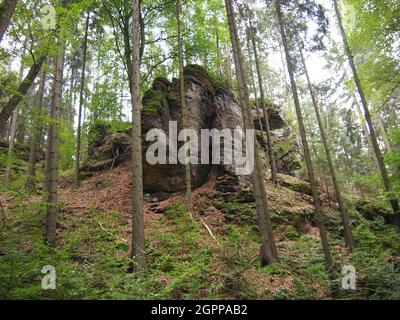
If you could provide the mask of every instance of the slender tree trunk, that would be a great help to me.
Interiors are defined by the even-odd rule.
[[[364,116],[362,112],[361,107],[359,104],[356,96],[354,96],[354,102],[356,106],[357,110],[360,120],[362,129],[366,139],[371,153],[374,160],[375,165],[378,171],[380,170],[378,160],[373,150],[373,146],[372,142]]]
[[[184,64],[183,57],[181,23],[181,5],[180,0],[176,0],[176,16],[177,20],[178,42],[178,56],[179,68],[180,90],[181,107],[182,117],[182,124],[183,130],[189,130],[189,123],[188,110],[186,102],[186,94],[184,72]],[[187,138],[188,131],[186,131],[185,136],[187,140],[184,145],[185,149],[185,170],[186,192],[186,205],[191,215],[193,211],[192,196],[191,168],[189,154],[188,136]]]
[[[361,101],[364,111],[364,115],[370,132],[373,149],[374,152],[378,161],[380,171],[384,187],[386,192],[391,192],[392,188],[384,161],[384,159],[378,143],[377,136],[373,124],[371,115],[368,107],[368,103],[365,94],[354,60],[352,52],[350,48],[342,21],[337,0],[333,0],[336,14],[345,49],[346,54],[353,74],[354,79]],[[398,217],[397,222],[398,226],[400,226],[400,210],[397,198],[396,200],[394,197],[390,202],[395,215]]]
[[[58,199],[58,162],[59,140],[59,130],[60,110],[62,98],[62,91],[65,55],[65,46],[64,39],[60,38],[58,42],[58,51],[55,63],[53,86],[50,115],[51,122],[49,127],[48,140],[48,178],[47,191],[48,197],[47,204],[46,227],[46,239],[49,245],[55,246],[57,238],[56,231],[56,227],[58,207],[57,203]]]
[[[1,42],[3,37],[10,23],[11,19],[16,7],[18,0],[5,0],[5,2],[2,7],[2,9],[0,13],[0,44]]]
[[[216,43],[217,53],[217,57],[218,69],[220,76],[222,76],[221,59],[221,51],[220,47],[219,34],[217,29],[216,31]]]
[[[250,34],[252,42],[255,61],[258,79],[260,93],[261,99],[261,106],[263,111],[264,117],[264,126],[267,138],[268,151],[271,169],[273,183],[276,185],[278,184],[277,169],[275,158],[274,148],[272,136],[270,128],[269,119],[268,113],[265,100],[266,100],[264,88],[264,84],[260,65],[258,53],[258,49],[254,33],[254,29],[250,20]]]
[[[312,189],[314,203],[318,226],[319,227],[321,240],[327,269],[330,275],[333,268],[333,262],[330,250],[328,238],[325,225],[325,219],[323,214],[316,184],[315,175],[305,129],[298,93],[293,70],[292,67],[292,60],[290,56],[289,47],[287,41],[280,1],[281,0],[275,0],[276,9],[281,36],[287,62],[287,66],[290,78],[291,86],[293,94],[295,108],[300,132],[309,179]]]
[[[27,120],[26,121],[25,115],[24,113],[20,113],[18,116],[18,123],[16,137],[18,143],[22,145],[23,144],[25,143],[26,128],[25,124]]]
[[[80,88],[80,97],[79,104],[78,119],[78,123],[76,141],[76,148],[75,171],[75,187],[78,188],[80,184],[80,180],[79,176],[80,170],[81,145],[81,134],[82,112],[84,100],[85,77],[86,63],[87,58],[88,36],[90,16],[90,11],[88,11],[87,14],[85,26],[85,31],[83,47],[83,53],[82,70]]]
[[[307,81],[308,86],[317,120],[320,131],[323,144],[334,188],[341,215],[341,218],[344,230],[344,235],[346,246],[350,249],[352,249],[354,245],[350,224],[349,218],[347,214],[345,205],[343,199],[334,164],[330,149],[329,147],[328,140],[322,120],[318,104],[311,82],[303,52],[302,45],[298,38],[298,44],[301,57]],[[327,192],[329,198],[329,192],[328,187],[326,182]]]
[[[5,182],[10,184],[11,180],[11,174],[13,163],[13,152],[16,133],[17,127],[18,111],[16,108],[13,112],[11,119],[10,128],[9,145],[8,149],[7,162],[7,166],[5,172]]]
[[[260,251],[262,265],[266,265],[271,263],[278,259],[278,255],[273,236],[272,225],[269,211],[266,191],[264,183],[264,175],[262,171],[262,166],[260,158],[260,151],[257,143],[255,140],[254,145],[255,167],[252,176],[253,185],[255,194],[257,215],[259,227],[262,239],[262,245]],[[225,0],[233,52],[239,89],[240,101],[242,112],[244,125],[244,129],[254,129],[254,125],[252,121],[250,110],[249,95],[244,65],[244,61],[240,45],[239,40],[232,0]]]
[[[132,110],[132,120],[133,124],[132,135],[132,143],[133,147],[132,158],[132,246],[131,257],[134,262],[134,272],[144,267],[145,263],[145,258],[144,254],[145,248],[144,225],[143,194],[143,180],[142,157],[142,144],[141,121],[141,99],[140,76],[140,70],[141,60],[140,55],[141,37],[140,14],[140,0],[133,0],[132,15],[133,24],[132,43],[132,69],[131,88]]]
[[[333,206],[332,205],[331,201],[331,197],[329,189],[328,181],[326,177],[324,176],[323,176],[325,188],[326,190],[328,202],[329,207]]]
[[[10,117],[13,112],[24,96],[26,95],[32,84],[35,80],[46,58],[45,56],[40,56],[37,60],[31,67],[29,72],[23,81],[20,85],[13,97],[7,102],[3,108],[0,113],[0,136],[3,135],[6,129],[6,124]]]
[[[32,130],[32,134],[30,144],[30,149],[29,162],[28,175],[26,185],[26,187],[29,192],[33,192],[36,187],[36,170],[37,154],[38,146],[42,130],[41,118],[40,120],[39,118],[38,123],[35,123]],[[46,72],[42,69],[40,74],[40,78],[38,91],[35,98],[35,107],[38,113],[42,111],[43,102],[45,85],[46,76]]]
[[[17,105],[12,114],[10,126],[9,146],[8,150],[7,165],[5,172],[5,179],[6,183],[10,183],[11,181],[11,175],[13,163],[13,157],[14,145],[17,131],[18,117],[18,112]],[[24,59],[26,52],[26,48],[28,37],[26,37],[24,41],[23,50],[23,52],[21,58],[19,74],[18,78],[18,82],[21,82],[23,77],[24,67],[23,59]]]
[[[230,58],[228,46],[225,47],[226,64],[226,68],[228,79],[228,87],[231,88],[232,88],[232,82],[231,84],[232,78],[232,71]]]
[[[258,104],[259,98],[258,100],[258,95],[256,87],[255,80],[253,72],[253,67],[251,57],[252,56],[250,48],[249,37],[247,43],[247,47],[249,58],[248,63],[250,71],[250,74],[253,92],[255,100],[255,105],[257,114],[257,118],[260,128],[260,130],[262,134],[262,141],[264,145],[264,146],[268,147],[264,138],[263,131],[264,133],[264,131],[261,119],[260,109]]]
[[[281,60],[283,76],[283,83],[285,90],[285,95],[286,103],[292,114],[296,113],[295,112],[294,108],[291,103],[291,99],[290,94],[289,84],[286,73],[285,63],[285,59],[284,54],[282,51],[282,49],[283,45],[280,45],[279,48],[280,60]]]
[[[392,152],[392,148],[391,143],[387,134],[387,133],[382,117],[378,113],[377,117],[378,123],[380,129],[381,135],[383,139],[385,146],[387,152]]]
[[[73,130],[74,123],[75,109],[75,91],[74,89],[76,85],[77,81],[75,81],[76,75],[76,67],[73,65],[71,65],[71,75],[70,79],[69,84],[68,103],[68,113],[66,119],[69,123],[71,127],[71,130]]]
[[[44,170],[44,174],[42,184],[42,201],[47,207],[48,205],[48,197],[49,193],[48,192],[49,178],[50,156],[50,123],[48,127],[48,128],[43,130],[43,133],[44,137],[47,133],[47,140],[43,142],[43,149],[45,149],[45,157]],[[51,115],[51,104],[50,107],[49,111],[48,109],[47,115],[50,119]],[[53,96],[54,88],[54,84],[51,89],[51,97]],[[52,61],[52,64],[55,65],[55,61]]]

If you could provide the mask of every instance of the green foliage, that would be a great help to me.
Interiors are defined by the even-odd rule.
[[[165,215],[168,219],[181,218],[185,217],[188,213],[183,204],[178,202],[172,205],[166,210]]]
[[[354,237],[357,243],[351,260],[355,267],[360,278],[358,284],[362,294],[373,299],[399,299],[400,295],[400,277],[398,271],[392,261],[397,256],[400,249],[400,238],[398,233],[394,227],[385,225],[382,220],[377,220],[370,223],[364,222],[358,225],[353,231]]]
[[[59,148],[59,168],[63,170],[70,169],[73,165],[73,158],[75,155],[76,146],[75,141],[75,137],[74,132],[70,125],[67,121],[60,121],[59,132],[60,143]]]
[[[68,232],[60,235],[61,245],[52,253],[48,247],[43,244],[42,227],[39,222],[44,213],[42,204],[33,202],[27,207],[22,205],[15,208],[9,214],[14,216],[7,219],[7,228],[2,230],[1,236],[0,275],[0,297],[8,299],[149,299],[193,298],[197,296],[212,297],[213,289],[209,286],[208,275],[210,271],[213,246],[203,246],[199,243],[209,236],[199,223],[192,220],[182,204],[175,204],[168,210],[175,223],[166,225],[164,221],[158,221],[148,235],[156,245],[147,248],[148,268],[136,274],[127,273],[129,264],[127,243],[121,242],[119,235],[126,224],[122,215],[118,211],[105,215],[95,209],[84,215],[60,215],[60,223],[68,226]],[[57,289],[46,291],[41,288],[41,268],[45,265],[53,265],[57,272]],[[17,217],[23,217],[22,224]]]
[[[229,201],[221,200],[217,202],[216,207],[226,214],[227,220],[234,223],[242,225],[243,224],[249,224],[253,225],[256,223],[256,219],[255,204],[253,203],[241,203],[240,199],[233,197],[228,200]]]
[[[390,167],[394,169],[394,173],[392,177],[391,176],[392,187],[393,185],[394,198],[400,198],[400,169],[399,171],[400,165],[400,149],[398,148],[394,148],[392,152],[388,153],[386,160]],[[394,146],[396,146],[400,145],[400,129],[395,129],[392,133],[390,138]]]
[[[143,102],[142,111],[147,114],[153,114],[161,107],[167,107],[168,105],[165,95],[162,92],[154,90],[153,91],[152,89],[148,91],[143,99]]]

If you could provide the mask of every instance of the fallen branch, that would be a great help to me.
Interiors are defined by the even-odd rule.
[[[116,155],[113,160],[110,170],[113,170],[115,163],[119,156],[119,146],[116,153]]]
[[[129,242],[125,239],[114,234],[105,228],[104,227],[101,222],[96,219],[96,218],[92,216],[93,220],[98,224],[101,229],[109,235],[125,243],[127,243]]]
[[[221,249],[222,247],[220,243],[215,236],[210,228],[205,222],[202,218],[199,218],[201,222],[208,232],[214,241],[216,241],[216,242]]]

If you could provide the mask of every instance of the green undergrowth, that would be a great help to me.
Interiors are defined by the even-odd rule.
[[[0,246],[0,299],[334,299],[400,299],[399,255],[400,251],[398,231],[394,227],[384,224],[383,219],[367,221],[352,211],[354,237],[357,245],[352,255],[343,248],[343,241],[339,233],[333,230],[329,233],[331,247],[337,271],[336,286],[342,282],[341,268],[351,263],[357,270],[357,291],[341,291],[335,298],[331,294],[331,285],[326,272],[319,236],[302,232],[294,219],[293,224],[274,222],[274,232],[278,240],[279,260],[263,268],[259,265],[258,256],[261,240],[257,228],[251,219],[243,223],[225,222],[224,232],[216,233],[217,242],[199,220],[193,220],[181,202],[173,204],[161,215],[146,224],[146,268],[135,274],[129,273],[129,217],[117,211],[106,213],[94,208],[86,211],[71,211],[61,207],[58,217],[59,245],[52,251],[43,241],[43,222],[45,206],[38,198],[26,200],[28,195],[23,193],[23,179],[15,179],[12,187],[0,184],[0,191],[10,199],[12,208],[5,211],[5,221],[1,223]],[[41,271],[46,264],[54,266],[57,273],[57,290],[43,290],[41,284],[44,275]],[[234,216],[247,209],[253,211],[254,207],[233,201],[224,204],[224,211]],[[203,218],[208,218],[205,211]]]

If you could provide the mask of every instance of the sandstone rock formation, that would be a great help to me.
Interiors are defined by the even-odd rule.
[[[200,134],[201,129],[234,129],[242,125],[242,119],[240,107],[231,91],[220,87],[215,82],[202,67],[195,65],[190,65],[185,68],[186,98],[189,111],[189,120],[190,128]],[[178,125],[178,133],[181,129],[181,110],[179,96],[179,79],[170,80],[163,78],[156,78],[151,89],[147,91],[143,98],[142,125],[144,153],[153,142],[147,142],[145,138],[148,131],[156,128],[168,133],[170,121],[176,121]],[[84,165],[82,171],[90,172],[108,169],[114,167],[130,158],[131,151],[130,138],[130,130],[114,132],[105,123],[93,127],[95,139],[89,143],[89,159]],[[300,167],[300,154],[296,139],[290,127],[277,107],[269,108],[272,132],[276,141],[278,165],[281,172],[291,174]],[[185,181],[184,166],[180,164],[149,165],[144,154],[144,183],[145,193],[162,192],[171,193],[185,190]],[[208,181],[210,177],[225,177],[225,179],[217,179],[216,188],[223,190],[237,191],[249,185],[248,178],[239,177],[234,174],[235,169],[234,165],[198,165],[192,165],[192,181],[194,189]],[[261,137],[260,131],[257,136]]]

